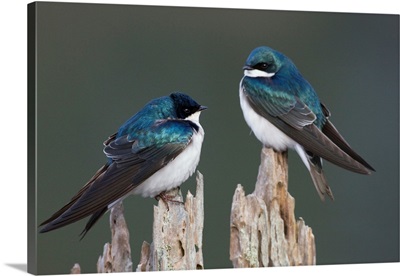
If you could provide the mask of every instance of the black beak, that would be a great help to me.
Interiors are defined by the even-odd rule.
[[[202,111],[207,109],[209,107],[205,106],[202,106],[202,104],[199,108],[199,111]]]
[[[245,70],[250,70],[255,69],[250,66],[246,65],[245,66],[244,65],[242,69]]]

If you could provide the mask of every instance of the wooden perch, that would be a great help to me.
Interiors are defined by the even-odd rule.
[[[97,272],[100,273],[125,272],[132,272],[131,251],[129,241],[129,232],[125,220],[123,213],[124,209],[123,208],[122,201],[114,206],[111,210],[110,217],[110,226],[111,230],[112,238],[111,244],[107,243],[104,245],[103,256],[100,256],[97,263]]]
[[[70,274],[81,274],[81,269],[79,264],[77,263],[76,262],[72,268],[71,267]]]
[[[141,259],[136,271],[154,271],[177,270],[186,270],[203,269],[202,238],[204,217],[203,194],[203,177],[201,173],[197,171],[196,182],[196,197],[189,192],[183,205],[183,198],[180,189],[174,189],[166,193],[167,196],[171,196],[175,202],[168,202],[168,207],[163,200],[159,200],[158,206],[154,206],[153,239],[152,243],[143,242],[141,253]]]
[[[261,160],[255,190],[250,194],[246,196],[242,186],[238,185],[234,194],[231,212],[230,233],[230,258],[235,268],[252,267],[311,265],[316,265],[315,239],[311,228],[305,225],[303,220],[296,221],[294,212],[295,206],[295,200],[288,192],[288,175],[287,152],[278,153],[271,149],[264,147],[261,153]]]

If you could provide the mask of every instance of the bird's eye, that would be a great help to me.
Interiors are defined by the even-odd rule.
[[[185,112],[183,113],[189,114],[190,112],[191,111],[187,108],[186,107],[183,111]]]
[[[265,62],[261,63],[259,63],[254,66],[254,68],[262,71],[266,71],[269,67],[271,65]]]
[[[256,64],[253,68],[262,71],[269,73],[275,73],[277,71],[276,68],[276,64],[273,62],[267,63],[269,62],[264,62]]]

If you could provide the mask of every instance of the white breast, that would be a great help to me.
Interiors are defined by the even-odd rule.
[[[196,123],[199,127],[198,132],[193,135],[192,140],[188,147],[173,160],[133,190],[133,194],[140,195],[144,197],[154,197],[160,194],[161,192],[169,190],[179,186],[193,174],[199,162],[204,135],[204,131],[200,124]]]
[[[283,151],[289,148],[295,148],[297,143],[277,128],[271,123],[263,117],[257,114],[250,105],[248,101],[246,96],[242,90],[242,83],[240,83],[239,96],[240,94],[240,103],[243,113],[245,120],[259,141],[265,146],[273,148],[278,151]]]

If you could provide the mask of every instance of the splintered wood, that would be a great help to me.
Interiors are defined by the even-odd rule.
[[[141,259],[136,271],[154,271],[177,270],[186,270],[203,269],[202,239],[204,218],[203,193],[203,177],[201,173],[197,171],[197,177],[196,196],[193,196],[189,191],[186,197],[186,200],[183,204],[183,198],[180,189],[174,189],[166,193],[167,196],[172,198],[172,201],[168,201],[168,206],[163,200],[159,200],[158,206],[154,206],[153,239],[153,243],[142,242]]]
[[[125,272],[132,272],[131,250],[129,242],[129,233],[123,213],[124,209],[123,208],[122,201],[114,206],[111,210],[110,219],[110,225],[112,237],[112,242],[104,244],[103,255],[104,256],[100,256],[97,263],[97,272],[100,273]]]
[[[283,266],[312,265],[316,264],[315,242],[311,227],[306,226],[301,218],[296,222],[294,211],[295,207],[295,200],[288,192],[288,177],[287,152],[279,153],[275,152],[271,149],[264,147],[261,153],[261,162],[254,192],[246,196],[243,188],[239,183],[234,194],[231,212],[230,233],[230,258],[235,268],[252,267]]]
[[[72,272],[69,274],[81,274],[81,269],[79,264],[77,263],[75,263],[73,267],[72,267],[70,272]]]

